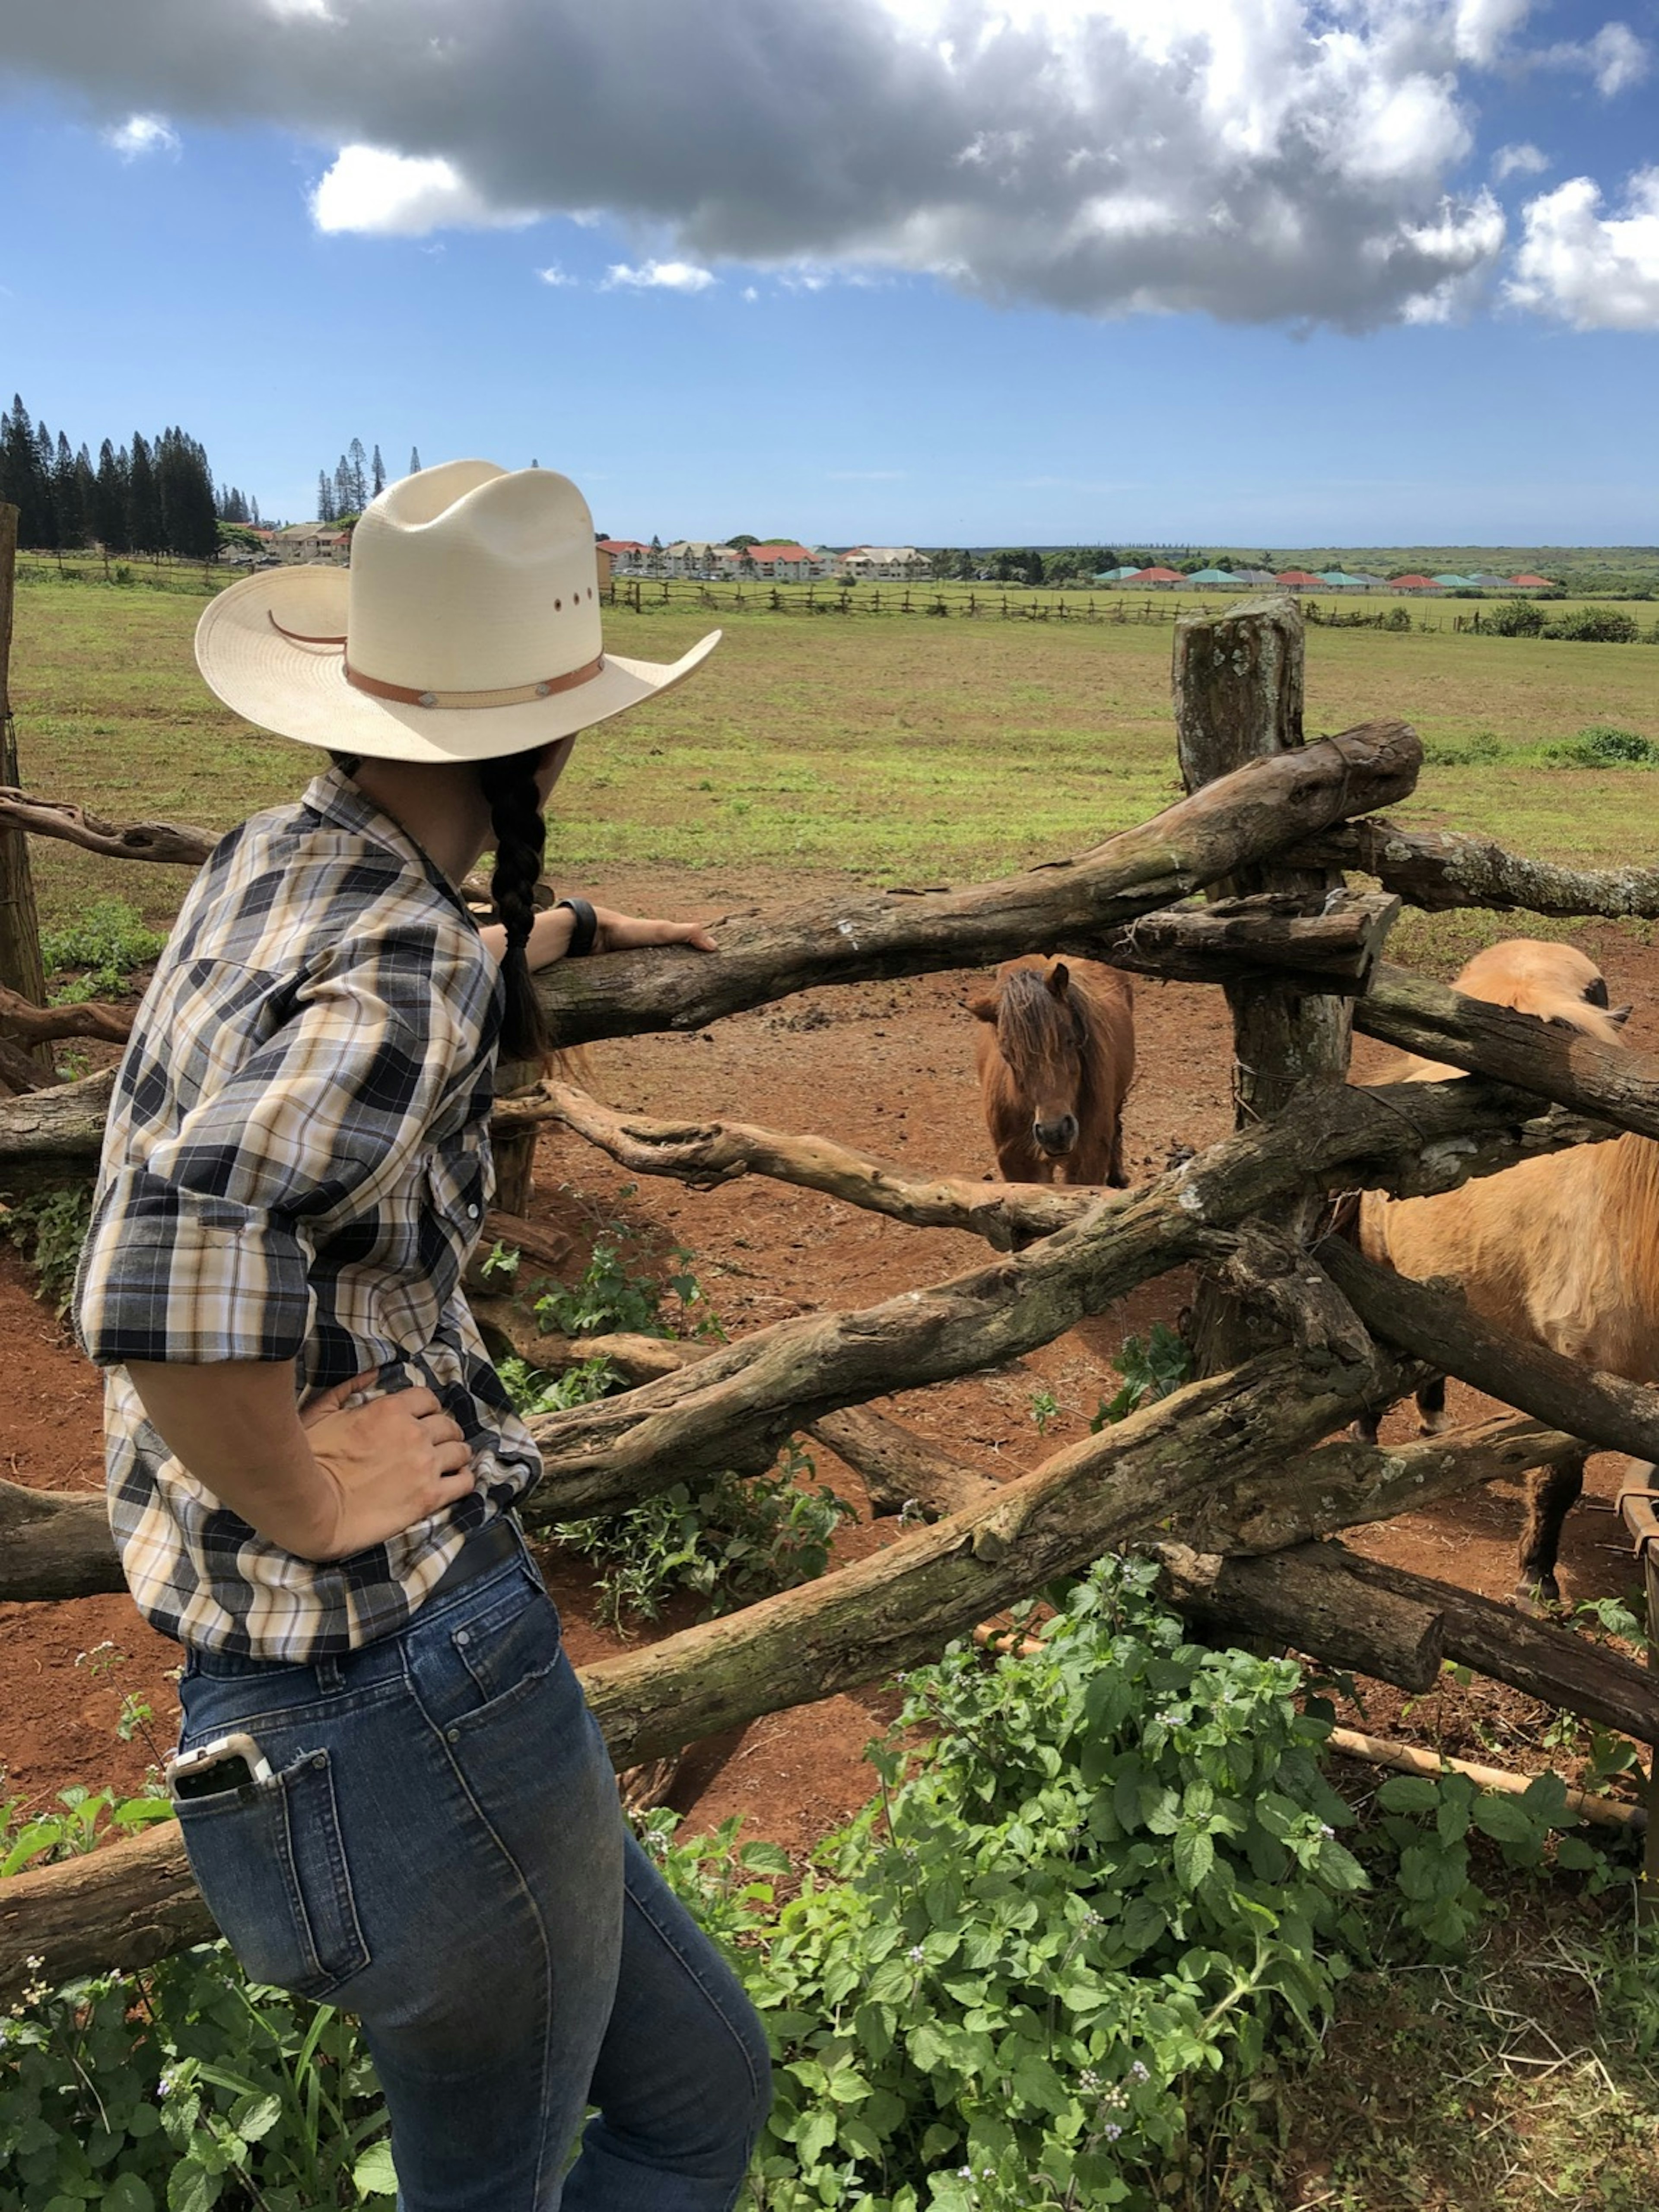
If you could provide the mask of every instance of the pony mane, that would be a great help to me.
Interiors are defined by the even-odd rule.
[[[1007,1053],[1041,1054],[1060,1036],[1081,1048],[1091,1034],[1082,995],[1068,990],[1064,999],[1056,998],[1048,987],[1048,972],[1029,968],[1016,968],[1003,977],[998,1010],[997,1030],[999,1046]]]

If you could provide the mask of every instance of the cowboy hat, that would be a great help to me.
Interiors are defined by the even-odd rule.
[[[424,762],[478,760],[530,750],[601,721],[684,680],[720,641],[718,629],[669,665],[624,658],[603,650],[592,516],[578,488],[562,475],[537,468],[510,473],[486,461],[460,460],[433,467],[394,483],[366,508],[354,532],[349,569],[304,565],[254,574],[225,590],[204,611],[195,635],[197,665],[214,694],[245,719],[297,741],[363,757]]]

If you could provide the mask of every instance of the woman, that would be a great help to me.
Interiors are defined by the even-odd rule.
[[[713,942],[696,927],[633,920],[574,901],[535,914],[544,804],[580,730],[684,678],[713,648],[718,632],[669,668],[604,653],[591,514],[574,486],[554,473],[458,461],[391,486],[358,524],[349,574],[304,568],[249,578],[214,601],[198,629],[198,661],[212,690],[249,720],[336,755],[299,803],[254,817],[222,842],[193,885],[137,1018],[119,1079],[76,1302],[84,1346],[105,1368],[111,1519],[133,1596],[152,1623],[187,1646],[173,1792],[193,1870],[249,1974],[359,2013],[387,2096],[403,2212],[719,2212],[733,2203],[767,2105],[765,2042],[738,1984],[625,1830],[604,1746],[560,1646],[559,1624],[513,1516],[540,1462],[483,1352],[459,1284],[489,1196],[487,1123],[495,1054],[532,1058],[544,1045],[531,967],[601,949]],[[456,887],[490,844],[500,928],[478,931]],[[587,2105],[599,2107],[567,2179],[569,2150]]]

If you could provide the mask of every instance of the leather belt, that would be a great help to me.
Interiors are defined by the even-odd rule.
[[[428,1596],[427,1602],[449,1595],[514,1559],[526,1557],[516,1524],[509,1515],[500,1515],[467,1539]]]

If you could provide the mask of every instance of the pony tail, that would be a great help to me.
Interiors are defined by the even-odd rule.
[[[493,902],[507,933],[507,951],[502,963],[506,998],[499,1053],[502,1060],[544,1061],[550,1049],[543,1015],[535,993],[526,950],[536,915],[534,891],[543,867],[546,828],[535,777],[545,755],[545,748],[477,763],[478,784],[490,808],[496,854],[490,886]]]

